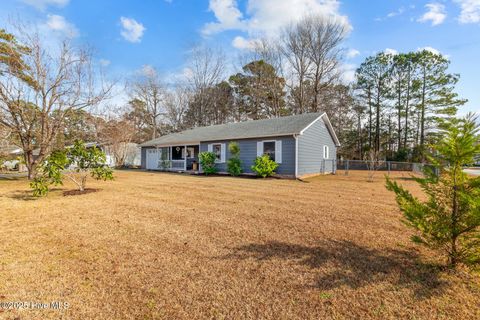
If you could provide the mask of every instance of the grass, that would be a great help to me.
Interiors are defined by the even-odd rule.
[[[0,301],[69,302],[68,310],[0,310],[0,319],[139,319],[205,318],[222,319],[398,319],[480,319],[480,283],[478,274],[463,270],[454,274],[437,267],[442,261],[433,253],[412,244],[409,239],[412,232],[403,225],[392,194],[385,190],[381,172],[374,183],[366,182],[366,172],[350,172],[349,176],[325,176],[309,179],[305,182],[289,180],[262,180],[191,176],[161,173],[119,171],[114,182],[89,182],[88,187],[101,189],[95,193],[64,197],[62,192],[74,188],[70,184],[53,191],[47,198],[35,199],[29,197],[27,180],[0,181]],[[419,194],[419,190],[406,174],[395,177]]]

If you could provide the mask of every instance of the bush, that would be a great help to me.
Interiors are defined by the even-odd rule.
[[[271,158],[267,155],[262,155],[264,156],[257,157],[255,160],[254,164],[251,168],[257,175],[263,177],[261,178],[265,178],[274,174],[279,165],[274,161],[270,159]]]
[[[232,155],[232,159],[231,157],[227,162],[227,171],[233,176],[237,176],[241,174],[242,174],[243,170],[242,169],[242,163],[239,157],[240,153],[240,148],[237,142],[231,142],[229,145],[229,150]]]
[[[243,173],[241,160],[238,158],[232,158],[227,161],[227,171],[233,176],[238,176]]]
[[[53,184],[56,185],[63,184],[63,179],[67,178],[77,186],[79,191],[84,192],[88,175],[97,180],[113,180],[113,173],[112,169],[105,165],[106,156],[102,151],[96,148],[86,148],[83,142],[77,140],[73,146],[63,150],[54,151],[51,155],[47,157],[40,167],[41,174],[32,181],[30,185],[33,190],[33,194],[38,197],[47,195],[49,186]]]
[[[205,174],[206,175],[210,174],[214,174],[218,171],[216,167],[215,166],[216,154],[213,152],[201,152],[199,155],[199,160],[202,167],[202,169]]]

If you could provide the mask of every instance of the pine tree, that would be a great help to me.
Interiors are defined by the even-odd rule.
[[[472,163],[475,156],[480,153],[480,146],[478,142],[479,127],[476,123],[476,119],[471,114],[462,119],[452,119],[446,124],[442,139],[432,147],[433,151],[428,160],[434,164],[436,170],[426,168],[423,178],[415,178],[429,199],[426,201],[421,201],[401,186],[387,178],[387,188],[396,194],[396,200],[404,216],[404,223],[418,231],[412,238],[414,242],[420,243],[434,249],[443,250],[448,257],[448,265],[454,267],[459,263],[480,264],[480,177],[473,178],[463,172],[463,166]]]

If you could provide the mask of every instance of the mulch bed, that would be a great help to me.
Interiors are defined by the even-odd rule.
[[[100,190],[98,189],[91,188],[87,188],[83,191],[77,190],[71,190],[65,191],[63,192],[63,196],[69,196],[82,195],[90,193],[98,192]]]

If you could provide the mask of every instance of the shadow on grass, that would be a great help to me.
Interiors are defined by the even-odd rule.
[[[27,181],[27,177],[22,175],[10,174],[0,174],[0,181],[16,181],[23,180]]]
[[[36,200],[39,198],[32,195],[32,191],[15,191],[11,193],[10,193],[7,195],[6,196],[12,199],[18,200],[31,201]]]
[[[17,200],[29,201],[33,201],[43,198],[41,197],[37,197],[33,196],[32,190],[18,190],[7,194],[4,196],[6,197]],[[58,188],[54,188],[49,190],[49,194],[62,190],[63,189]]]
[[[355,289],[374,283],[388,282],[398,287],[411,289],[417,298],[426,298],[442,293],[445,283],[440,280],[441,267],[421,263],[418,256],[415,252],[403,250],[397,250],[381,251],[360,246],[350,241],[326,241],[319,246],[311,247],[272,241],[262,244],[251,244],[235,248],[232,253],[222,257],[226,259],[255,259],[259,261],[274,259],[290,260],[313,269],[318,269],[318,275],[314,286],[322,290],[327,290],[345,286]]]

